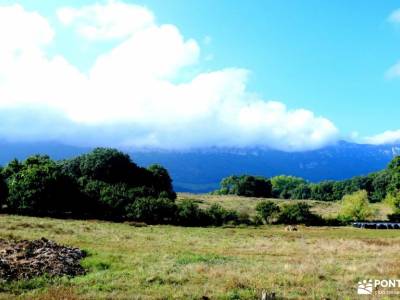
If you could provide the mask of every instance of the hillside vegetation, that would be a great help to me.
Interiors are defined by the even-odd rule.
[[[214,204],[220,205],[226,209],[236,211],[240,214],[246,214],[253,216],[257,214],[256,207],[258,203],[266,201],[271,201],[279,205],[296,203],[299,200],[266,198],[247,197],[232,195],[222,195],[202,194],[178,193],[177,202],[183,201],[187,199],[190,199],[194,201],[202,208],[207,208]],[[311,207],[311,211],[327,219],[332,219],[339,216],[341,208],[341,201],[327,201],[307,200],[307,202]],[[383,202],[371,203],[371,206],[376,212],[375,218],[378,220],[387,220],[389,215],[393,213],[393,210],[389,203]]]
[[[386,169],[363,176],[354,177],[346,180],[336,181],[324,181],[317,183],[313,183],[298,177],[282,175],[269,178],[265,178],[260,176],[244,175],[232,175],[221,180],[220,189],[214,191],[214,194],[225,195],[232,195],[259,197],[270,197],[284,199],[300,199],[307,200],[309,199],[327,201],[336,201],[342,199],[346,194],[350,194],[364,189],[368,194],[369,201],[374,202],[381,202],[389,193],[396,193],[400,188],[400,157],[395,157],[389,164]]]
[[[55,161],[44,155],[34,155],[23,161],[13,160],[0,170],[0,211],[4,213],[35,216],[85,219],[90,218],[117,221],[135,221],[150,224],[165,224],[187,226],[257,225],[269,223],[282,224],[330,225],[345,225],[352,221],[362,221],[375,219],[396,221],[400,219],[400,158],[396,157],[389,165],[387,169],[367,176],[353,178],[345,181],[310,183],[300,178],[289,176],[277,176],[270,179],[251,175],[230,176],[222,180],[220,189],[214,192],[215,195],[235,195],[247,197],[250,202],[252,197],[263,198],[302,199],[304,202],[292,201],[277,205],[272,201],[264,201],[246,212],[246,207],[257,201],[242,204],[234,208],[214,201],[210,206],[203,205],[199,199],[187,197],[177,201],[171,178],[167,170],[160,165],[152,165],[146,168],[138,167],[128,155],[115,149],[105,148],[97,148],[92,151],[69,160]],[[342,199],[340,213],[324,214],[318,211],[317,207],[323,205],[308,199],[331,201]],[[391,205],[392,213],[386,216],[369,203],[381,202],[385,199]]]

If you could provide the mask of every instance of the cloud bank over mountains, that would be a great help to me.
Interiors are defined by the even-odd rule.
[[[0,6],[0,66],[0,137],[13,140],[41,140],[48,139],[82,145],[101,145],[135,147],[154,147],[168,149],[181,149],[214,146],[242,147],[249,146],[264,146],[287,151],[299,151],[319,148],[336,141],[339,135],[338,130],[331,121],[308,110],[300,108],[287,108],[282,102],[266,100],[246,89],[251,71],[235,67],[205,72],[198,72],[189,79],[182,80],[185,71],[201,69],[202,54],[199,42],[194,39],[184,37],[178,28],[171,24],[158,24],[152,11],[144,7],[117,1],[109,1],[103,4],[97,4],[81,7],[61,7],[55,12],[58,22],[57,26],[36,12],[28,11],[19,5]],[[86,43],[113,42],[113,47],[98,56],[88,71],[83,71],[66,59],[61,53],[55,55],[48,50],[54,43],[57,28],[61,26],[75,33]]]

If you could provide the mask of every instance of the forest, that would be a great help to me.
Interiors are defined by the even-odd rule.
[[[395,157],[389,164],[387,168],[379,172],[372,173],[367,175],[354,177],[350,179],[339,181],[324,181],[317,183],[313,183],[298,177],[282,175],[269,178],[258,176],[245,175],[235,176],[235,175],[224,178],[221,182],[220,189],[212,193],[224,195],[231,194],[243,196],[256,197],[305,200],[309,199],[325,201],[336,201],[342,199],[346,194],[350,194],[362,190],[367,191],[369,202],[379,202],[385,199],[388,194],[396,194],[400,187],[400,157]]]
[[[400,186],[400,156],[393,159],[386,169],[379,172],[342,181],[325,181],[318,183],[311,183],[301,178],[283,175],[270,178],[246,175],[226,177],[221,182],[221,188],[212,194],[267,198],[302,200],[279,206],[271,201],[265,200],[257,205],[257,215],[250,217],[232,209],[227,209],[216,203],[207,208],[201,208],[195,200],[187,199],[176,201],[176,195],[172,186],[172,180],[167,170],[157,163],[144,169],[135,164],[128,155],[116,149],[96,148],[92,152],[67,160],[56,161],[45,155],[34,155],[23,161],[13,159],[1,171],[0,205],[3,213],[33,216],[45,216],[63,218],[92,219],[144,222],[148,224],[171,224],[185,226],[220,226],[224,224],[250,224],[257,225],[265,223],[302,224],[314,225],[347,224],[351,221],[360,221],[374,218],[369,203],[385,201],[393,207],[393,214],[389,215],[390,221],[399,219],[400,197],[398,190]],[[311,212],[310,206],[306,201],[310,199],[328,201],[342,200],[343,214],[333,220],[326,220]]]

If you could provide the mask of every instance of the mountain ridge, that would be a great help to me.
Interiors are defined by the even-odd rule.
[[[120,149],[130,154],[133,160],[141,166],[147,166],[154,163],[160,163],[168,169],[174,181],[174,186],[177,191],[183,192],[208,192],[217,188],[222,178],[234,174],[247,174],[264,176],[268,177],[278,175],[291,175],[301,177],[313,182],[325,180],[340,180],[381,170],[386,166],[393,157],[400,154],[400,145],[378,145],[358,144],[341,141],[335,144],[316,150],[300,152],[287,152],[265,148],[256,147],[242,148],[223,148],[215,147],[186,150],[182,151],[153,149],[130,150]],[[56,159],[70,158],[91,151],[90,147],[79,147],[50,142],[22,143],[13,143],[2,141],[0,145],[0,165],[5,164],[14,158],[23,159],[32,154],[47,154]]]

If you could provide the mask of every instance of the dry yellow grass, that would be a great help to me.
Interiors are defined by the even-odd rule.
[[[36,239],[43,236],[61,243],[86,249],[90,254],[82,263],[90,271],[85,276],[52,280],[45,279],[9,284],[0,284],[0,299],[26,299],[207,299],[257,299],[262,291],[274,292],[282,299],[356,299],[356,284],[360,279],[375,278],[400,278],[400,231],[379,230],[365,230],[353,228],[302,227],[296,232],[286,232],[282,226],[264,226],[257,228],[189,228],[166,226],[133,227],[129,225],[97,221],[81,221],[23,217],[2,215],[0,219],[0,238]]]
[[[217,203],[228,209],[232,209],[242,213],[253,215],[255,214],[255,206],[261,201],[269,200],[280,204],[293,202],[298,200],[291,200],[273,199],[261,198],[243,197],[232,195],[219,195],[201,194],[179,193],[178,196],[178,201],[182,201],[184,199],[192,199],[197,201],[201,207],[207,207],[214,203]],[[332,202],[309,200],[300,200],[305,201],[312,206],[312,211],[320,215],[325,218],[333,218],[337,216],[340,210],[340,201],[336,202]],[[385,220],[388,214],[392,213],[392,209],[384,203],[375,203],[371,205],[377,211],[376,219]]]

